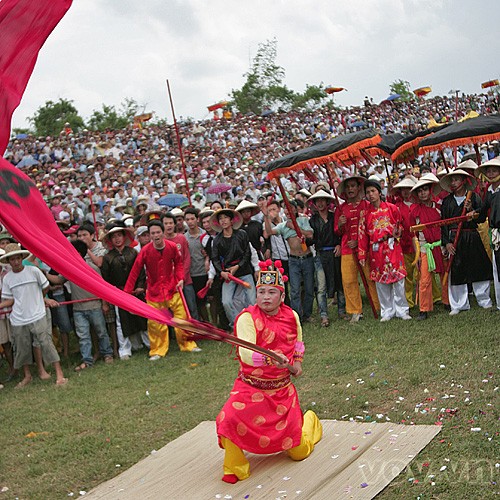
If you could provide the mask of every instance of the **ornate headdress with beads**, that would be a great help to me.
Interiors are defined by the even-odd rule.
[[[256,287],[265,286],[272,286],[284,291],[284,283],[288,282],[288,277],[282,273],[284,273],[281,260],[277,260],[273,263],[271,259],[267,260],[259,263],[260,270],[258,276]]]

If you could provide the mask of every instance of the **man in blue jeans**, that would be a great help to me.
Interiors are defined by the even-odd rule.
[[[90,332],[90,327],[92,326],[98,338],[99,352],[107,364],[113,363],[113,353],[109,337],[103,312],[109,309],[109,304],[103,302],[99,299],[70,281],[72,300],[80,300],[84,299],[95,298],[94,300],[73,304],[73,314],[76,333],[79,339],[80,349],[82,361],[74,370],[78,372],[92,366],[94,361],[92,353],[92,340]],[[78,240],[72,243],[83,258],[84,258],[88,248],[84,242]],[[61,275],[47,275],[48,280],[53,284],[62,284],[67,280]],[[94,270],[100,274],[99,268],[93,264],[89,264]]]
[[[211,259],[218,275],[223,280],[222,291],[222,303],[231,327],[242,308],[254,304],[256,299],[256,292],[251,261],[251,253],[250,244],[247,233],[240,229],[243,220],[241,214],[235,210],[223,208],[215,212],[210,218],[210,225],[218,234],[213,241]],[[245,296],[243,307],[235,307],[235,295],[241,285],[230,279],[229,274],[250,285],[244,288]]]
[[[302,246],[302,241],[297,235],[292,223],[290,215],[285,207],[285,213],[287,220],[272,227],[267,205],[262,210],[264,214],[264,236],[268,237],[272,235],[282,235],[287,242],[290,249],[289,262],[289,275],[291,302],[291,306],[299,315],[302,322],[311,322],[314,296],[314,282],[315,268],[313,256],[309,247],[304,250]],[[294,212],[298,225],[304,237],[309,238],[313,238],[313,231],[309,223],[309,219],[304,216],[298,216],[298,206],[296,201],[292,200],[290,203],[291,208]],[[304,299],[302,305],[301,296],[301,283],[304,282]]]

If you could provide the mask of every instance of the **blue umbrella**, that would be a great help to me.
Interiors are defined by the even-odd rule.
[[[355,122],[350,125],[352,127],[364,127],[368,124],[362,120],[360,120]]]
[[[394,93],[396,94],[392,94],[388,96],[386,100],[389,101],[391,101],[399,99],[401,96],[402,95],[398,94]]]
[[[187,197],[179,194],[172,193],[164,196],[158,199],[156,202],[159,206],[177,207],[184,203],[189,201]]]
[[[25,156],[16,166],[17,168],[21,168],[28,167],[33,165],[37,165],[40,163],[32,157],[30,156]]]

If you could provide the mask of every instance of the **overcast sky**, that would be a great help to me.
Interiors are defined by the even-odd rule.
[[[499,77],[500,38],[498,32],[500,5],[499,0],[318,0],[313,1],[296,0],[74,0],[73,5],[44,45],[22,101],[13,118],[13,127],[27,126],[25,119],[48,100],[71,99],[85,120],[103,103],[119,105],[125,97],[132,97],[162,118],[172,120],[165,81],[169,78],[177,117],[208,118],[206,106],[227,98],[232,88],[240,88],[259,43],[275,37],[278,41],[278,63],[286,70],[285,85],[296,91],[304,91],[306,84],[323,84],[346,87],[349,91],[334,95],[336,102],[343,106],[360,104],[366,94],[378,102],[388,96],[390,83],[397,79],[409,80],[413,88],[430,85],[435,96],[445,94],[453,88],[469,93],[481,92],[480,82]]]

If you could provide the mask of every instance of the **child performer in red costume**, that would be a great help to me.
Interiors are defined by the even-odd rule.
[[[441,230],[439,226],[427,228],[416,233],[416,244],[419,248],[419,260],[418,264],[420,276],[418,282],[418,299],[420,310],[417,320],[425,320],[433,309],[433,294],[432,289],[433,273],[439,273],[442,285],[445,271],[441,246]],[[410,211],[410,226],[434,222],[441,220],[441,214],[433,200],[433,187],[438,184],[438,178],[421,178],[410,192],[417,198],[417,203],[412,204]],[[442,286],[442,303],[449,306],[447,286]]]
[[[295,386],[291,383],[290,374],[297,376],[302,375],[302,362],[304,351],[301,326],[297,313],[284,304],[284,281],[288,278],[282,276],[281,262],[268,260],[260,263],[261,269],[258,276],[256,305],[244,309],[235,321],[234,333],[238,337],[281,354],[283,362],[279,363],[264,355],[244,348],[238,348],[240,369],[229,398],[216,419],[219,444],[225,451],[223,482],[233,483],[250,477],[250,466],[242,450],[257,454],[270,454],[285,451],[294,460],[303,460],[311,454],[315,445],[322,438],[322,425],[314,412],[308,411],[302,415]]]

